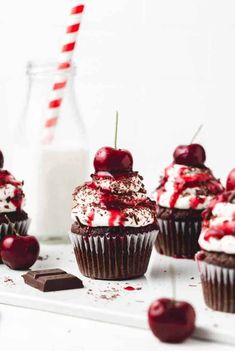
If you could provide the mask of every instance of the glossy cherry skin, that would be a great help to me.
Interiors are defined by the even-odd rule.
[[[110,147],[101,147],[97,152],[94,159],[94,167],[96,172],[102,171],[106,171],[112,173],[132,171],[133,161],[133,159],[131,153],[127,150],[121,149],[117,149]]]
[[[228,190],[226,191],[235,190],[235,168],[231,170],[227,178],[226,186],[226,190]]]
[[[4,157],[2,152],[0,149],[0,169],[2,169],[4,164]]]
[[[206,154],[204,148],[199,144],[190,144],[188,145],[181,145],[176,148],[173,155],[175,163],[184,165],[193,166],[203,166],[206,159]]]
[[[174,301],[166,298],[162,298],[152,303],[149,309],[148,313],[148,317],[149,325],[154,335],[162,341],[170,343],[178,343],[182,342],[191,335],[195,327],[195,320],[196,316],[193,307],[189,303],[182,301]]]
[[[1,255],[2,260],[4,264],[5,264],[12,269],[17,270],[25,270],[31,267],[36,261],[38,257],[40,249],[39,243],[36,237],[29,235],[25,236],[15,235],[8,235],[3,238],[0,245]]]

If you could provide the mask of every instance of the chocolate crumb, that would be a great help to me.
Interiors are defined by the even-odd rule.
[[[107,300],[109,300],[109,298],[105,295],[100,295],[100,298]]]
[[[47,260],[49,256],[47,255],[43,256],[39,256],[37,260],[42,261]]]
[[[119,296],[121,296],[117,293],[115,294],[113,294],[109,296],[105,295],[104,294],[100,295],[100,298],[110,301],[110,300],[114,300],[115,299]]]
[[[11,283],[9,284],[15,285],[15,282],[13,281],[14,280],[9,277],[4,277],[4,283]]]

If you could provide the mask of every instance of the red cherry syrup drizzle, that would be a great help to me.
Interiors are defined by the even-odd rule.
[[[130,291],[137,291],[143,289],[140,287],[127,286],[123,288],[125,289],[123,290]]]
[[[230,191],[228,192],[224,192],[220,194],[213,198],[206,210],[203,213],[203,228],[205,231],[204,239],[209,242],[210,238],[213,238],[218,239],[218,240],[224,237],[229,235],[231,236],[235,236],[235,213],[233,214],[232,219],[228,221],[228,220],[213,226],[213,225],[209,228],[210,224],[209,223],[210,220],[213,216],[212,212],[217,203],[222,203],[226,202],[230,203],[234,203],[235,201],[235,191]]]
[[[212,238],[218,239],[218,240],[224,237],[225,236],[235,236],[235,222],[224,222],[220,224],[207,230],[204,237],[205,240],[208,241]]]
[[[115,226],[113,225],[123,226],[125,221],[125,216],[123,212],[119,209],[121,202],[117,200],[115,201],[114,197],[111,195],[109,189],[102,189],[102,194],[100,200],[100,204],[105,206],[106,207],[109,214],[108,226]],[[95,209],[93,208],[89,214],[87,224],[88,226],[92,226],[94,219],[95,213]],[[87,182],[87,187],[94,190],[98,189],[98,186],[94,183],[96,182],[89,182],[88,184]]]
[[[148,199],[149,198],[139,200],[132,198],[132,193],[127,193],[123,196],[111,192],[111,189],[107,188],[106,189],[102,188],[102,190],[95,182],[96,178],[100,179],[104,179],[112,177],[113,180],[116,181],[120,180],[125,177],[133,175],[137,175],[137,172],[130,171],[132,172],[109,174],[106,172],[98,172],[91,176],[94,177],[94,181],[88,182],[87,181],[86,185],[89,189],[96,190],[100,189],[100,205],[105,207],[109,214],[108,226],[124,226],[125,222],[125,214],[122,210],[129,207],[153,207],[153,202]],[[88,217],[88,226],[92,226],[94,219],[94,211],[91,211]]]
[[[87,225],[91,227],[93,223],[95,213],[94,209],[92,209],[88,216]]]
[[[199,187],[206,184],[208,190],[212,193],[216,194],[222,191],[222,186],[216,181],[214,179],[212,175],[208,173],[203,172],[192,175],[187,174],[188,167],[182,167],[179,172],[174,184],[174,192],[170,199],[170,205],[169,203],[170,208],[174,208],[177,201],[179,197],[185,189]],[[158,195],[157,200],[159,201],[160,197],[165,191],[165,184],[167,183],[169,176],[168,174],[174,163],[165,169],[164,176],[158,191]],[[190,200],[190,205],[192,209],[197,208],[198,204],[202,204],[205,202],[205,198],[196,197]]]
[[[4,170],[0,170],[0,186],[7,185],[5,184],[10,184],[16,186],[20,186],[22,183],[16,180],[8,171]]]
[[[110,226],[114,226],[115,224],[119,226],[123,226],[125,221],[125,214],[124,214],[119,210],[109,210],[110,214],[110,216],[108,224]]]
[[[12,198],[11,199],[12,204],[17,208],[15,209],[20,209],[22,205],[23,199],[23,193],[21,189],[17,188],[16,188],[14,192],[14,197]]]
[[[0,170],[0,187],[9,184],[15,186],[16,188],[14,191],[14,197],[9,199],[16,208],[16,209],[20,209],[22,205],[24,195],[22,191],[18,186],[22,185],[22,183],[18,181],[6,170]]]

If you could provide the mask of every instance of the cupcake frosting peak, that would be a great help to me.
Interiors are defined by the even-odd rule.
[[[180,165],[173,162],[166,168],[162,177],[161,178],[159,186],[154,194],[154,198],[160,206],[169,208],[186,209],[192,209],[201,210],[207,207],[212,197],[222,192],[224,189],[219,180],[216,179],[210,169],[204,166],[200,167]]]
[[[24,182],[17,181],[11,173],[6,170],[0,170],[0,213],[5,213],[12,212],[18,210],[22,208],[24,204],[24,200],[25,196],[22,189],[23,183]]]
[[[112,226],[139,227],[148,225],[154,223],[155,219],[155,203],[148,198],[144,186],[142,182],[143,178],[136,172],[132,172],[122,173],[124,174],[112,174],[108,172],[98,172],[92,175],[91,174],[92,181],[88,182],[76,188],[73,195],[74,199],[74,206],[72,212],[72,217],[74,220],[78,220],[84,225],[96,227],[103,226]]]
[[[206,211],[203,212],[203,221],[202,230],[199,239],[199,244],[201,248],[207,251],[222,252],[229,254],[235,254],[235,191],[231,191],[229,192],[224,192],[223,194],[219,195],[212,200]]]

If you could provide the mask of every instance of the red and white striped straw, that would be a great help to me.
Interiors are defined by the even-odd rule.
[[[78,4],[80,5],[73,6],[70,13],[67,26],[65,35],[63,41],[62,48],[58,59],[58,63],[55,77],[54,82],[49,98],[49,102],[47,112],[46,121],[44,126],[43,135],[43,143],[47,144],[53,140],[56,127],[58,122],[60,109],[62,102],[65,89],[67,84],[68,78],[65,73],[71,66],[74,51],[82,17],[84,10],[84,4]]]

